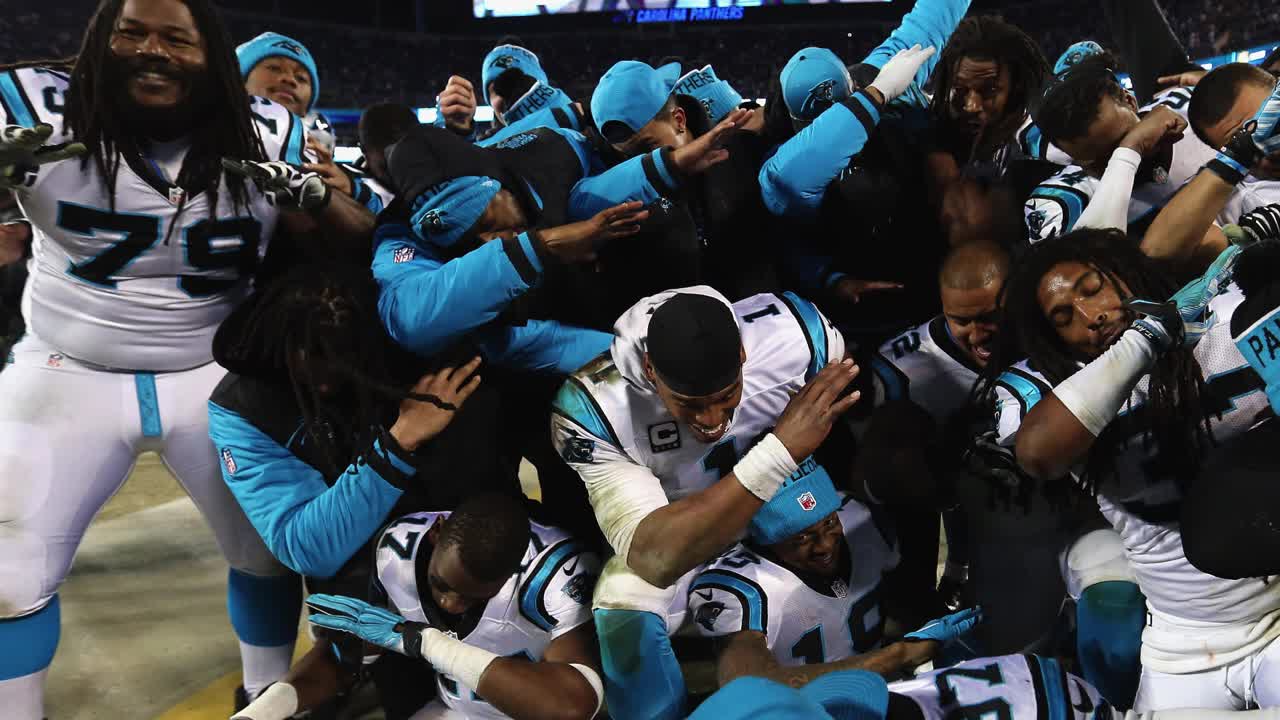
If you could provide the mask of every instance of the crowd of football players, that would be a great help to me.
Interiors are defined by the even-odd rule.
[[[387,718],[1217,718],[1230,711],[1280,717],[1280,463],[1272,454],[1280,423],[1280,57],[1200,68],[1153,0],[1105,0],[1087,9],[1107,22],[1053,61],[1015,24],[969,12],[969,0],[920,0],[865,58],[807,46],[787,58],[764,105],[713,68],[619,60],[581,97],[565,92],[530,49],[501,43],[486,55],[476,83],[459,67],[439,94],[434,125],[395,101],[363,109],[358,163],[334,163],[334,128],[314,109],[323,74],[302,38],[266,31],[236,47],[208,0],[102,0],[74,58],[0,65],[0,338],[10,338],[0,379],[0,707],[15,720],[44,719],[43,687],[60,635],[58,592],[89,522],[124,482],[140,452],[156,451],[202,512],[228,562],[228,610],[244,666],[233,719],[341,718],[356,694],[375,695]],[[306,611],[315,647],[293,663],[300,614]]]

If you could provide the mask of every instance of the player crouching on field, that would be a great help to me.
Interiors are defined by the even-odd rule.
[[[438,718],[592,718],[602,705],[603,691],[589,603],[600,561],[562,530],[530,522],[520,499],[492,494],[473,497],[453,512],[424,512],[401,517],[383,532],[376,551],[378,606],[338,595],[312,595],[308,600],[315,625],[356,636],[367,644],[366,663],[378,664],[386,650],[426,662],[421,678],[435,670],[438,697],[422,708],[403,708],[404,714],[389,717]],[[355,678],[343,675],[333,645],[321,644],[234,720],[281,720],[324,701]]]
[[[883,521],[866,506],[836,491],[826,470],[811,459],[804,462],[789,482],[754,515],[747,540],[729,549],[699,574],[690,587],[689,607],[700,635],[721,638],[717,675],[721,686],[742,675],[757,675],[796,687],[832,671],[859,668],[890,676],[920,665],[931,659],[944,643],[954,640],[981,621],[981,611],[972,608],[937,620],[902,640],[882,647],[885,617],[880,601],[883,576],[898,564],[897,543]]]

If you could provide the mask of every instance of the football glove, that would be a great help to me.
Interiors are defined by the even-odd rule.
[[[51,125],[42,123],[32,128],[14,125],[0,127],[0,190],[8,190],[31,186],[41,165],[83,155],[86,151],[86,146],[78,141],[49,145],[45,144],[54,132]]]
[[[899,51],[885,63],[869,86],[877,89],[884,98],[886,104],[906,92],[914,81],[918,72],[924,63],[935,53],[936,49],[931,46],[923,49],[918,44],[910,48]]]
[[[1222,230],[1232,244],[1246,246],[1266,240],[1280,240],[1280,203],[1274,203],[1259,207],[1241,216],[1235,224],[1223,226]]]
[[[1280,82],[1262,104],[1256,114],[1239,129],[1232,136],[1220,150],[1216,158],[1208,163],[1207,167],[1231,184],[1238,184],[1264,158],[1280,151]]]
[[[1212,325],[1213,316],[1209,306],[1211,301],[1230,284],[1235,264],[1242,249],[1239,245],[1231,245],[1219,255],[1204,274],[1184,286],[1168,301],[1161,303],[1129,298],[1124,305],[1140,315],[1131,325],[1144,335],[1161,353],[1179,347],[1191,348],[1195,346]]]
[[[959,611],[931,621],[916,631],[906,634],[903,639],[909,640],[934,641],[944,645],[957,640],[984,619],[980,606]]]
[[[330,190],[319,174],[305,171],[293,165],[280,161],[254,162],[223,158],[222,165],[227,172],[251,179],[272,205],[284,209],[316,210],[325,206],[329,202]]]
[[[410,621],[392,612],[350,597],[325,594],[312,594],[306,600],[306,604],[315,612],[308,618],[312,624],[329,629],[350,634],[367,642],[397,653],[421,659],[422,632],[430,626],[424,623]]]

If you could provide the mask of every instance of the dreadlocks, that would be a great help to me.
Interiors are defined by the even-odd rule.
[[[977,16],[966,18],[959,23],[942,52],[935,74],[937,85],[929,107],[936,116],[945,117],[953,88],[953,79],[960,61],[965,58],[992,61],[1009,73],[1010,85],[1005,113],[1010,133],[1020,124],[1023,111],[1027,109],[1050,73],[1050,66],[1036,42],[1019,28],[995,16]],[[974,142],[990,146],[998,145],[1006,139],[999,132],[993,137],[990,128]],[[996,123],[994,129],[1004,130],[1003,123]]]
[[[229,36],[209,0],[179,0],[187,6],[206,45],[208,82],[204,85],[208,94],[205,112],[196,115],[190,134],[191,147],[175,184],[189,191],[182,197],[204,191],[210,197],[210,216],[216,216],[217,189],[223,174],[220,162],[222,157],[261,161],[266,156],[252,123],[248,96],[244,88]],[[106,183],[111,211],[115,210],[116,179],[122,152],[137,154],[139,139],[131,129],[120,101],[125,89],[111,86],[111,37],[125,0],[102,0],[91,20],[71,72],[65,111],[67,123],[75,138],[89,149],[82,163],[94,162]],[[243,178],[227,176],[226,181],[236,207],[248,206],[248,197]]]
[[[1042,278],[1058,263],[1077,262],[1097,269],[1116,285],[1126,287],[1133,297],[1165,299],[1179,289],[1172,276],[1139,250],[1120,230],[1091,228],[1078,230],[1034,245],[1023,254],[1011,272],[1001,293],[1002,320],[999,344],[976,389],[977,397],[989,397],[1000,374],[1024,354],[1030,365],[1055,386],[1076,372],[1083,358],[1075,357],[1041,310],[1037,295]],[[1195,476],[1205,451],[1212,440],[1209,429],[1207,404],[1200,402],[1205,389],[1201,368],[1189,349],[1178,348],[1159,357],[1149,376],[1147,403],[1129,413],[1133,420],[1112,422],[1093,446],[1086,463],[1084,482],[1095,493],[1101,482],[1114,475],[1114,460],[1120,447],[1133,438],[1135,425],[1142,430],[1144,447],[1158,447],[1160,458],[1159,475],[1172,476],[1185,487]]]
[[[378,288],[367,267],[303,265],[288,272],[242,305],[220,327],[212,345],[216,362],[237,374],[290,383],[310,438],[323,450],[332,473],[347,465],[351,449],[368,447],[394,401],[410,397],[441,405],[439,398],[406,392],[405,388],[416,378],[411,369],[417,366],[410,354],[397,346],[386,333],[377,313]],[[327,423],[338,423],[342,432],[330,438]],[[322,392],[323,384],[331,384],[333,392]]]

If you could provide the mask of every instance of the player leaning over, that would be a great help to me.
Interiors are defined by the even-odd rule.
[[[224,372],[211,361],[211,337],[223,317],[245,296],[254,266],[277,225],[299,218],[327,226],[331,234],[353,237],[370,231],[373,216],[335,193],[332,200],[318,177],[262,159],[278,157],[288,139],[253,121],[252,113],[284,123],[283,107],[246,96],[225,30],[206,0],[108,0],[91,20],[71,75],[47,67],[23,66],[0,73],[0,187],[15,189],[34,230],[33,261],[22,305],[28,329],[0,380],[0,600],[0,644],[9,660],[0,671],[0,704],[7,719],[42,719],[42,687],[59,635],[57,591],[89,521],[126,478],[139,451],[157,450],[205,516],[231,566],[228,607],[241,644],[246,686],[260,690],[288,668],[294,628],[274,627],[275,607],[296,600],[297,582],[270,556],[222,481],[207,431],[205,400]],[[257,163],[237,166],[265,178],[266,192],[221,168],[225,158]],[[73,141],[87,146],[88,156],[77,161],[41,145]]]
[[[710,288],[700,286],[662,293],[642,300],[620,318],[611,350],[580,370],[562,388],[553,407],[553,431],[558,450],[583,479],[599,526],[617,554],[607,564],[593,600],[611,711],[623,717],[674,717],[681,711],[685,687],[667,638],[684,617],[684,592],[696,569],[741,537],[755,513],[826,437],[835,419],[856,402],[859,394],[841,395],[858,370],[845,355],[844,340],[811,303],[790,294],[760,294],[732,304]]]
[[[423,681],[435,670],[435,688],[415,687],[428,705],[397,709],[416,718],[561,718],[590,719],[600,710],[603,694],[597,651],[588,605],[599,566],[599,558],[562,530],[530,522],[522,502],[507,495],[478,494],[451,512],[418,512],[396,519],[383,533],[376,549],[377,578],[374,589],[387,609],[339,595],[311,595],[312,623],[362,639],[375,654],[387,650],[427,663],[418,668]],[[301,709],[314,707],[354,679],[342,669],[332,645],[319,644],[292,671],[232,720],[286,720]]]

